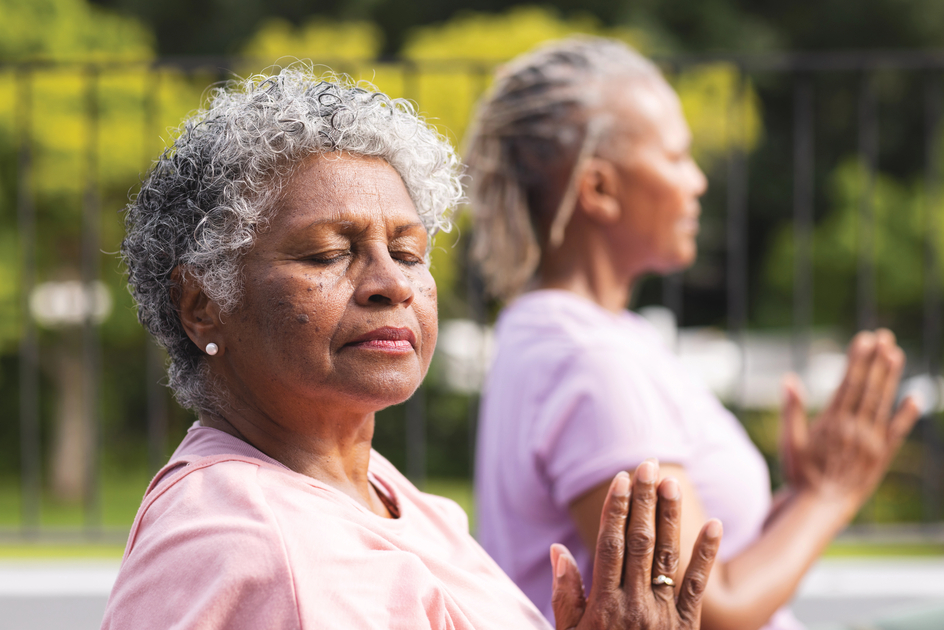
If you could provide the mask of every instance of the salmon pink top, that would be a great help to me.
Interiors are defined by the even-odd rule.
[[[466,514],[452,501],[420,492],[378,453],[372,451],[368,477],[400,515],[397,519],[382,518],[334,488],[291,470],[241,440],[220,431],[196,424],[148,489],[134,523],[116,583],[110,596],[102,628],[111,629],[227,628],[232,630],[285,629],[464,629],[550,628],[545,618],[469,535]]]

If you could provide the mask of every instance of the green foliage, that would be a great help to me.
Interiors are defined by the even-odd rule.
[[[526,52],[541,43],[575,34],[606,36],[623,40],[641,50],[648,49],[648,40],[643,30],[626,27],[606,28],[590,13],[574,13],[565,18],[554,9],[544,6],[518,5],[502,13],[461,12],[447,22],[415,28],[409,35],[401,53],[406,58],[414,60],[448,60],[463,59],[501,62]]]
[[[148,29],[136,20],[120,16],[89,4],[84,0],[0,0],[0,60],[42,60],[71,62],[80,61],[114,61],[143,60],[153,57],[153,37]]]
[[[920,308],[924,292],[923,264],[927,209],[923,188],[920,183],[906,184],[880,172],[874,179],[871,190],[871,201],[874,220],[871,256],[876,278],[876,299],[880,311],[898,311]],[[856,274],[859,257],[860,212],[867,187],[865,173],[857,160],[847,160],[835,169],[830,178],[830,211],[814,229],[812,247],[815,317],[818,324],[837,325],[849,320],[849,314],[854,312],[856,295]],[[765,265],[768,287],[785,299],[793,289],[794,237],[792,225],[782,225],[776,235]],[[944,225],[939,224],[936,240],[938,248],[944,247]],[[939,260],[940,271],[944,273],[944,261]]]
[[[264,23],[244,47],[243,54],[252,59],[271,60],[280,60],[284,58],[310,59],[316,62],[329,62],[374,59],[382,48],[383,36],[379,28],[371,22],[347,22],[321,18],[310,18],[303,24],[296,27],[287,21],[279,18],[272,18]]]
[[[692,67],[672,78],[672,83],[678,94],[693,137],[693,157],[705,167],[726,156],[733,146],[748,152],[756,148],[762,138],[763,128],[760,100],[749,81],[741,85],[738,70],[729,64],[717,63]]]

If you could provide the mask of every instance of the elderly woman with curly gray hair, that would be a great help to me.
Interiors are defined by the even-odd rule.
[[[216,89],[207,107],[185,122],[126,211],[127,237],[121,247],[141,322],[169,354],[169,383],[181,404],[194,410],[199,418],[147,491],[134,523],[103,628],[455,628],[547,628],[546,619],[469,535],[466,515],[451,501],[422,493],[371,447],[376,411],[410,398],[426,373],[437,337],[436,287],[427,265],[431,240],[461,196],[458,161],[451,147],[417,115],[411,105],[332,76],[322,80],[298,66]],[[657,481],[657,464],[645,461],[633,482],[625,473],[616,476],[605,501],[593,588],[585,595],[574,559],[563,545],[550,548],[557,627],[694,630],[699,626],[700,597],[721,536],[719,522],[706,524],[693,552],[698,559],[683,576],[678,572],[680,491],[675,480]],[[684,587],[678,598],[670,586],[675,580]]]

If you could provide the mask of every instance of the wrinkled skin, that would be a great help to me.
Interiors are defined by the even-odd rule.
[[[709,521],[703,528],[693,549],[692,557],[676,598],[675,590],[670,584],[654,585],[651,580],[660,574],[677,581],[679,564],[679,541],[681,522],[681,496],[678,483],[672,477],[659,481],[658,465],[647,460],[639,466],[632,482],[626,473],[620,473],[611,484],[603,508],[595,558],[593,588],[586,598],[578,569],[571,553],[561,545],[552,545],[551,558],[554,576],[552,601],[557,630],[625,629],[640,630],[697,630],[700,626],[701,601],[721,539],[721,523],[716,520]]]
[[[849,346],[846,374],[829,405],[811,424],[807,420],[799,381],[792,377],[787,381],[785,402],[782,411],[782,430],[781,449],[785,475],[791,488],[798,491],[809,490],[830,497],[846,509],[846,518],[851,519],[881,481],[892,459],[919,416],[919,411],[914,401],[908,398],[893,414],[893,408],[905,360],[904,354],[890,330],[860,332]]]

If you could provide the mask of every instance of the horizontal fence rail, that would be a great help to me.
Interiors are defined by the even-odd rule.
[[[911,383],[922,386],[929,411],[907,445],[907,461],[895,477],[920,495],[920,513],[909,513],[910,520],[940,521],[944,472],[939,417],[942,344],[941,181],[943,51],[678,56],[656,59],[671,79],[681,81],[694,69],[718,67],[732,75],[729,104],[713,122],[729,131],[722,154],[706,161],[712,188],[704,201],[703,259],[692,270],[648,281],[639,292],[637,307],[663,307],[680,353],[706,329],[731,347],[731,385],[718,385],[725,401],[762,437],[772,407],[755,386],[767,348],[783,348],[784,368],[813,375],[823,329],[846,341],[854,330],[898,323],[909,355]],[[0,259],[0,277],[17,286],[8,292],[17,325],[0,340],[4,367],[16,378],[0,378],[0,388],[10,388],[5,433],[7,466],[0,474],[1,537],[122,539],[131,523],[109,511],[122,489],[104,483],[134,469],[140,493],[193,418],[175,406],[164,384],[164,353],[135,326],[115,255],[122,231],[119,211],[181,117],[195,107],[208,86],[263,65],[239,58],[172,58],[146,62],[82,63],[0,63],[0,147],[0,228],[11,234],[15,255]],[[457,386],[433,373],[409,402],[378,419],[378,446],[419,485],[436,476],[471,476],[479,382],[469,375]],[[380,88],[407,98],[458,142],[476,100],[485,90],[496,63],[477,61],[333,60],[325,66],[377,82]],[[886,168],[919,181],[921,294],[917,310],[886,299],[876,252],[887,236]],[[853,159],[858,198],[854,212],[854,262],[848,284],[854,288],[854,303],[839,320],[822,324],[817,296],[831,291],[817,275],[817,234],[835,213],[826,186],[842,159]],[[456,269],[449,312],[484,327],[497,306],[484,299],[481,280],[465,260],[463,242],[452,247]],[[779,225],[790,240],[787,302],[770,307],[764,265]],[[917,115],[899,113],[886,85],[919,78]],[[77,313],[40,309],[40,288],[70,303]],[[483,330],[480,346],[467,354],[480,373],[488,361]],[[778,338],[763,327],[768,311],[781,325]],[[908,169],[894,155],[921,155]],[[826,129],[826,105],[841,130]],[[748,143],[756,117],[761,119],[758,139]],[[847,85],[844,98],[833,97],[834,85]],[[882,520],[874,505],[861,518]],[[895,145],[883,145],[887,134],[895,134]],[[841,147],[823,136],[846,138]]]

